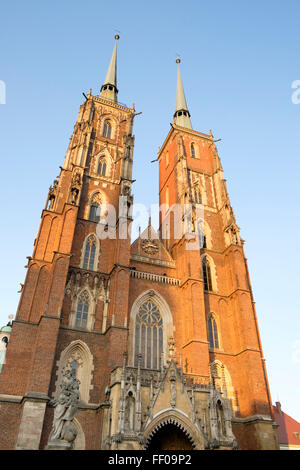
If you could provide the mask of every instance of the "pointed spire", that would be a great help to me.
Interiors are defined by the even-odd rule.
[[[187,128],[192,129],[190,118],[190,114],[187,107],[186,100],[183,87],[180,71],[179,62],[180,64],[180,59],[177,59],[176,62],[178,64],[177,83],[176,103],[176,107],[174,115],[174,122],[179,126]]]
[[[100,91],[100,97],[101,97],[117,102],[118,89],[117,88],[117,42],[119,38],[119,35],[115,35],[115,44],[112,55],[104,83],[103,84]]]

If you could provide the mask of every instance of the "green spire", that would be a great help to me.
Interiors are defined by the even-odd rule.
[[[118,89],[117,88],[117,42],[119,38],[119,35],[115,35],[115,44],[113,52],[105,80],[101,88],[100,93],[100,97],[101,97],[117,102]]]
[[[180,64],[180,59],[177,59],[176,62],[178,64],[177,81],[176,105],[174,116],[174,121],[176,125],[187,128],[192,129],[190,118],[190,114],[187,107],[186,100],[183,87],[180,71],[179,62]]]

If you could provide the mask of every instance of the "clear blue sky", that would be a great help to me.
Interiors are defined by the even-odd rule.
[[[2,252],[0,321],[5,325],[8,314],[15,314],[19,296],[19,282],[24,283],[26,256],[31,255],[49,186],[59,173],[80,103],[90,87],[96,95],[104,79],[114,43],[113,36],[119,29],[118,75],[119,99],[130,106],[135,103],[137,111],[143,112],[135,121],[134,186],[135,201],[149,205],[158,201],[158,165],[151,162],[169,130],[175,104],[176,73],[175,54],[180,54],[182,61],[181,71],[194,129],[205,132],[212,128],[215,138],[222,138],[218,148],[227,181],[230,197],[245,244],[273,401],[280,399],[284,410],[300,422],[300,390],[299,235],[300,106],[292,103],[292,82],[300,78],[299,54],[300,38],[300,1],[202,1],[198,0],[130,1],[12,1],[1,5],[0,58],[0,78],[7,86],[6,105],[0,105],[1,203],[1,242]]]

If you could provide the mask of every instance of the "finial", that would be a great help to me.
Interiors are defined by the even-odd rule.
[[[178,64],[182,61],[178,58],[176,60],[177,65]]]
[[[119,40],[120,36],[117,34],[114,36],[116,40]]]

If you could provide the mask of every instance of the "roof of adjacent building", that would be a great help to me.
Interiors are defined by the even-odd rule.
[[[276,406],[273,406],[275,420],[278,425],[277,431],[278,435],[279,443],[282,444],[296,445],[300,445],[300,423],[292,418],[281,410],[281,406],[280,402],[276,402]]]

